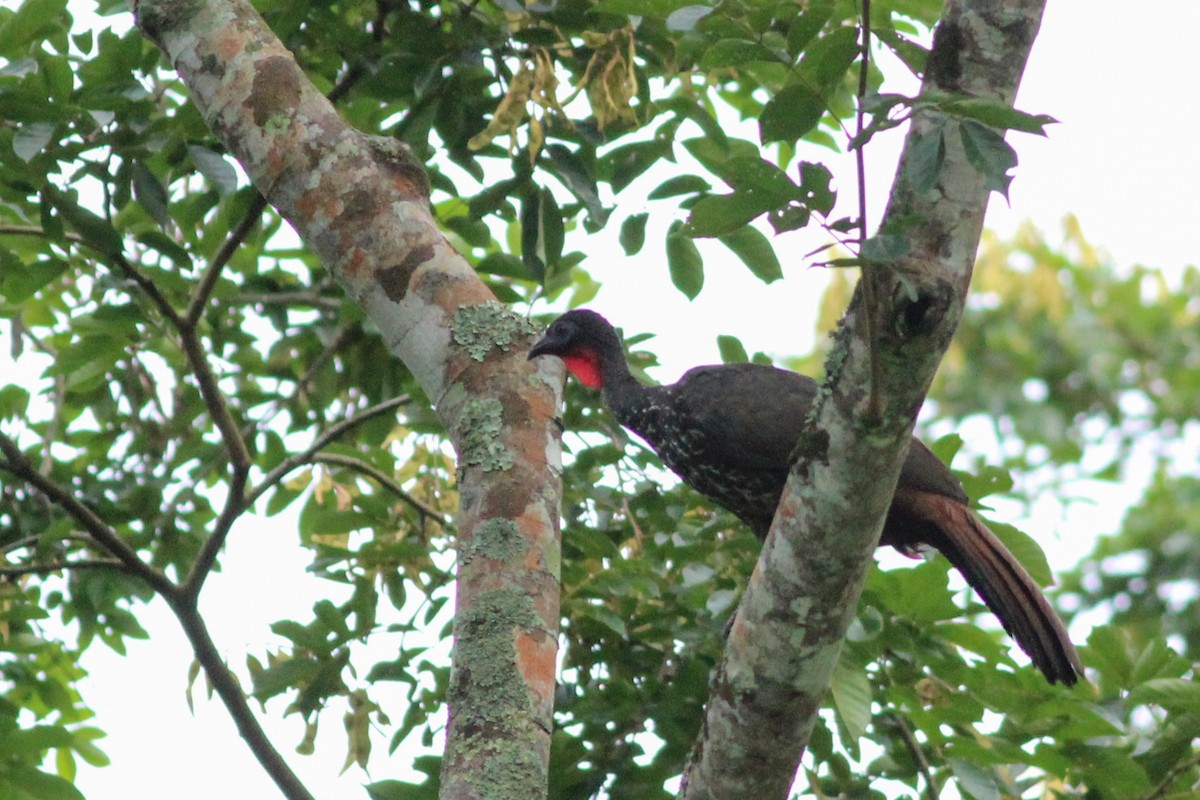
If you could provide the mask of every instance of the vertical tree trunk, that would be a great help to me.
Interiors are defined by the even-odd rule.
[[[786,797],[828,687],[890,504],[916,415],[961,316],[990,190],[983,176],[969,161],[957,128],[936,112],[915,113],[880,233],[907,239],[907,253],[891,262],[869,264],[838,332],[825,385],[768,538],[733,625],[723,661],[716,673],[703,727],[684,778],[682,796],[691,800]],[[1044,0],[951,0],[944,10],[922,86],[924,92],[954,93],[1011,104],[1042,16]],[[908,182],[906,168],[923,137],[944,134],[945,157],[937,181],[925,192]],[[878,368],[872,375],[870,349],[874,347]],[[874,390],[882,403],[868,403]]]
[[[552,364],[530,365],[523,358],[533,332],[527,323],[498,304],[464,259],[449,246],[431,215],[425,171],[403,144],[391,139],[369,137],[349,127],[310,82],[254,9],[242,0],[141,1],[134,4],[139,27],[160,46],[191,91],[191,100],[270,203],[288,220],[367,314],[434,403],[459,456],[461,511],[457,525],[459,566],[450,721],[442,784],[443,798],[538,798],[546,792],[559,609],[559,438],[553,423],[562,377]]]

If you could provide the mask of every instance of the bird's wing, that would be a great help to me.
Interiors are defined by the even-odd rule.
[[[817,388],[816,382],[805,376],[763,365],[738,364],[700,367],[689,370],[673,388],[678,405],[694,423],[703,437],[705,447],[715,453],[731,467],[746,470],[786,470]]]
[[[970,502],[961,484],[948,467],[925,445],[913,436],[906,460],[903,464],[898,485],[946,496],[965,505]]]
[[[756,364],[737,364],[699,367],[689,370],[673,388],[677,402],[703,433],[706,445],[714,449],[729,465],[743,469],[786,470],[806,417],[814,401],[819,384],[812,378],[793,372]],[[947,466],[920,441],[913,437],[898,484],[948,497],[964,504],[968,501],[960,483]]]

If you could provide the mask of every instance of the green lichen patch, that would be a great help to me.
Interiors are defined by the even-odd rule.
[[[540,785],[544,779],[544,766],[536,753],[529,746],[519,746],[514,743],[505,748],[496,748],[483,763],[478,786],[486,788],[487,796],[492,800],[527,800],[531,788]]]
[[[514,345],[539,332],[541,327],[500,303],[491,302],[480,305],[459,307],[452,326],[454,343],[464,348],[474,361],[482,361],[494,346],[505,352],[509,352]]]
[[[456,725],[463,736],[460,754],[470,762],[482,755],[484,768],[471,782],[486,789],[486,796],[495,800],[526,800],[530,786],[536,786],[543,778],[544,766],[529,743],[530,737],[536,737],[537,728],[529,724],[531,701],[517,663],[514,629],[535,630],[543,627],[530,598],[516,586],[510,586],[482,593],[456,625],[456,652],[448,699],[457,716]],[[513,735],[496,735],[503,730]]]
[[[510,469],[513,464],[513,457],[505,448],[501,439],[503,407],[499,400],[492,398],[473,398],[464,404],[460,426],[462,432],[460,452],[460,469],[475,466],[486,472]]]
[[[514,628],[533,630],[541,626],[531,600],[519,587],[509,586],[487,592],[478,597],[473,607],[457,625],[457,651],[455,659],[455,674],[451,682],[449,701],[458,708],[458,713],[470,718],[473,724],[512,725],[526,715],[530,701],[517,667]]]
[[[509,519],[495,518],[486,521],[478,527],[470,544],[460,555],[460,562],[467,563],[478,556],[500,561],[507,561],[524,556],[528,549],[527,544],[522,536],[516,523]]]

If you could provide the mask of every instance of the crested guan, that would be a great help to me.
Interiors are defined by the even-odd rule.
[[[529,353],[529,357],[556,355],[585,386],[602,389],[604,400],[619,423],[640,435],[684,482],[736,515],[761,539],[766,537],[788,476],[791,454],[818,388],[817,381],[797,373],[755,364],[693,367],[674,385],[646,387],[631,376],[617,332],[605,318],[589,310],[573,310],[559,317]],[[913,437],[885,523],[880,541],[910,555],[924,544],[941,551],[962,574],[1049,681],[1073,685],[1083,670],[1064,626],[1028,573],[968,506],[968,499],[954,474],[921,442]]]

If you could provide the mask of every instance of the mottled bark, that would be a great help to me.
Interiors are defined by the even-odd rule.
[[[896,261],[863,269],[875,300],[871,308],[862,282],[839,329],[823,387],[777,515],[733,625],[681,795],[689,800],[786,798],[830,679],[877,543],[917,413],[961,316],[988,198],[983,176],[968,162],[957,135],[946,135],[946,158],[935,186],[921,193],[905,180],[905,164],[920,137],[941,121],[934,112],[915,113],[881,230],[907,236],[909,251]],[[1044,0],[951,0],[943,13],[923,87],[927,91],[954,92],[1011,104],[1041,19]],[[870,409],[871,379],[867,315],[873,314],[880,405]]]
[[[460,515],[458,521],[459,572],[450,719],[442,786],[443,798],[537,798],[546,792],[559,608],[559,441],[554,419],[562,379],[560,369],[547,361],[532,366],[523,359],[534,332],[527,323],[497,303],[469,265],[445,240],[431,214],[425,170],[402,143],[353,130],[310,82],[255,10],[243,0],[142,0],[134,5],[139,27],[160,46],[189,89],[192,101],[265,197],[291,224],[361,307],[433,401],[459,456]]]

